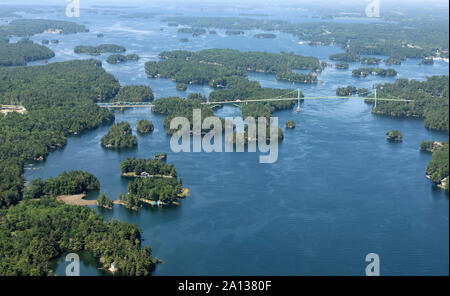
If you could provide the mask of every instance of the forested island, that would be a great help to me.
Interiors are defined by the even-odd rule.
[[[145,135],[150,133],[153,132],[154,128],[154,126],[152,122],[148,120],[142,119],[144,120],[138,120],[137,123],[136,128],[139,134]]]
[[[140,59],[139,55],[135,54],[124,55],[118,54],[113,54],[107,57],[106,62],[112,64],[116,64],[125,62],[130,61],[136,61]]]
[[[190,130],[192,130],[193,124],[193,109],[200,109],[202,118],[204,118],[215,115],[210,105],[202,105],[203,100],[198,98],[185,99],[176,97],[170,97],[168,98],[159,99],[153,102],[152,112],[159,114],[166,115],[163,121],[163,126],[165,127],[167,134],[171,135],[175,133],[177,130],[170,129],[170,123],[173,118],[178,117],[184,117],[189,119],[190,123]],[[202,132],[207,132],[207,130],[202,130]]]
[[[178,90],[182,91],[186,91],[187,89],[187,88],[186,84],[182,83],[177,83],[176,88]]]
[[[373,65],[378,65],[381,61],[381,59],[372,57],[364,57],[360,59],[360,63],[362,64]]]
[[[427,58],[429,57],[422,59],[423,60],[419,63],[422,65],[432,65],[434,64],[434,60],[431,58]]]
[[[407,57],[395,56],[391,56],[383,61],[387,65],[400,65],[406,58]]]
[[[360,60],[360,59],[359,55],[351,53],[337,53],[339,54],[334,54],[330,56],[329,55],[329,59],[334,61],[349,62],[359,62]]]
[[[186,197],[188,193],[187,189],[183,189],[181,180],[177,180],[177,178],[152,177],[150,178],[137,178],[128,184],[128,195],[119,195],[119,201],[124,204],[125,207],[134,210],[138,210],[144,204],[148,204],[152,206],[167,206],[171,204],[178,205],[180,199]]]
[[[346,62],[340,62],[335,64],[335,68],[338,69],[345,70],[349,68],[349,64]]]
[[[81,54],[81,53],[90,55],[94,56],[98,56],[104,53],[122,53],[126,51],[125,47],[119,45],[111,44],[100,44],[102,45],[94,46],[86,46],[80,45],[75,47],[74,49],[74,53]]]
[[[448,76],[429,76],[426,81],[420,82],[415,80],[401,79],[397,79],[395,83],[388,83],[377,86],[378,97],[383,97],[414,100],[414,102],[377,101],[377,107],[372,109],[373,113],[387,115],[395,117],[417,117],[424,118],[425,127],[435,130],[444,131],[449,131],[449,80]],[[368,102],[373,103],[373,100],[368,100]]]
[[[153,159],[144,159],[128,158],[121,163],[120,167],[122,176],[129,177],[136,177],[141,176],[152,177],[156,177],[177,178],[177,173],[174,164],[167,164],[161,160]]]
[[[2,44],[0,41],[0,66],[23,66],[30,62],[40,60],[47,60],[54,57],[55,55],[53,51],[46,47],[32,42],[28,40],[23,40],[16,43],[8,43]]]
[[[249,71],[271,74],[275,74],[277,79],[303,83],[317,83],[317,78],[314,72],[322,70],[321,64],[317,58],[285,53],[277,54],[262,52],[241,52],[236,50],[226,49],[210,49],[197,52],[181,51],[172,51],[162,52],[159,56],[164,60],[156,62],[147,62],[145,66],[147,75],[151,78],[170,78],[175,81],[187,84],[208,84],[212,87],[217,88],[226,87],[226,78],[233,76],[246,76]],[[293,70],[309,70],[314,73],[309,74],[298,74],[291,71]]]
[[[294,129],[296,125],[294,121],[290,120],[288,120],[285,125],[287,129]]]
[[[259,39],[275,39],[277,36],[275,34],[271,33],[258,33],[260,34],[256,34],[252,37]]]
[[[62,34],[71,34],[83,32],[88,32],[88,29],[84,25],[80,25],[73,22],[52,20],[38,19],[22,19],[11,21],[8,25],[4,25],[0,26],[0,44],[2,41],[7,42],[10,37],[28,37],[37,34],[43,33],[47,31]]]
[[[117,94],[111,101],[114,102],[150,102],[154,100],[154,96],[153,92],[151,88],[145,85],[128,85],[123,87],[122,87]]]
[[[179,199],[187,196],[188,190],[182,188],[182,180],[177,180],[177,172],[173,164],[167,164],[163,161],[158,159],[145,159],[127,158],[121,165],[121,170],[122,176],[136,178],[128,184],[128,195],[119,195],[119,201],[124,204],[127,208],[136,210],[144,204],[149,204],[153,206],[165,206],[171,204],[177,205]]]
[[[436,146],[433,150],[432,159],[428,165],[426,169],[426,173],[428,178],[444,190],[449,191],[449,144],[447,140],[447,142]]]
[[[24,199],[36,199],[44,197],[56,197],[62,195],[72,195],[85,193],[92,190],[96,190],[100,189],[100,183],[96,177],[88,173],[81,171],[71,171],[67,173],[65,171],[56,178],[50,178],[44,181],[40,178],[33,180],[24,192]]]
[[[46,60],[54,57],[54,52],[42,45],[35,44],[27,38],[31,36],[40,33],[50,32],[60,34],[69,34],[87,31],[86,27],[72,22],[35,19],[22,19],[18,20],[14,20],[6,25],[0,25],[0,66],[21,66],[25,65],[29,62],[39,60]],[[16,43],[9,43],[10,37],[24,37]],[[43,42],[47,44],[51,42]]]
[[[385,77],[389,77],[396,76],[398,72],[394,69],[371,68],[359,68],[353,70],[352,73],[353,76],[363,78],[367,77],[369,75],[376,75]]]
[[[228,30],[224,33],[227,35],[233,36],[234,35],[243,35],[245,34],[244,31],[240,30]]]
[[[106,148],[120,149],[123,148],[132,148],[138,145],[138,141],[136,136],[132,135],[132,130],[130,124],[127,122],[120,122],[122,123],[117,123],[111,126],[110,130],[102,137],[101,141],[101,145]]]
[[[182,28],[178,29],[178,31],[179,33],[190,34],[195,37],[206,33],[206,30],[202,28],[198,28],[192,27],[194,28]]]
[[[87,251],[99,261],[104,269],[108,269],[113,263],[119,274],[133,276],[148,276],[154,269],[157,261],[152,258],[150,246],[141,248],[141,232],[136,225],[116,221],[113,219],[106,221],[92,209],[85,207],[67,205],[52,198],[43,198],[37,201],[28,201],[18,206],[13,206],[8,209],[0,209],[0,262],[0,273],[4,276],[38,276],[53,275],[51,260],[69,252]],[[128,256],[123,256],[124,252]]]
[[[387,137],[387,140],[391,142],[401,142],[403,140],[403,136],[401,132],[397,130],[391,130],[386,133]]]

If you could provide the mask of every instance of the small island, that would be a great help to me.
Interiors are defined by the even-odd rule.
[[[433,58],[425,58],[418,64],[421,65],[433,65],[434,63],[434,62]]]
[[[403,140],[403,136],[400,131],[396,130],[392,130],[386,133],[387,137],[387,140],[391,142],[401,142]]]
[[[101,141],[101,145],[106,148],[116,149],[127,148],[132,148],[137,146],[138,142],[136,136],[132,135],[132,130],[128,122],[122,122],[113,125],[110,129],[107,134],[102,137]]]
[[[387,65],[401,65],[402,61],[406,60],[406,57],[395,56],[391,56],[383,61]]]
[[[179,42],[185,43],[189,42],[189,39],[187,38],[182,38],[178,40],[181,41]]]
[[[74,50],[75,53],[80,54],[82,53],[94,56],[98,56],[104,53],[122,53],[126,51],[125,47],[119,45],[111,44],[102,44],[98,46],[84,46],[80,45],[75,47]]]
[[[296,125],[294,121],[292,120],[288,120],[285,125],[286,125],[286,128],[289,129],[294,129]]]
[[[167,153],[165,152],[161,154],[156,154],[154,159],[157,160],[162,161],[166,161],[167,159]]]
[[[101,193],[97,199],[97,203],[98,207],[100,207],[108,209],[113,209],[114,203],[108,196],[103,193]]]
[[[55,44],[59,44],[59,40],[55,39],[54,39],[50,41],[52,42],[50,43]]]
[[[261,34],[256,34],[252,37],[259,39],[274,39],[278,36],[272,33],[259,33]]]
[[[171,204],[178,205],[178,201],[188,195],[188,190],[182,187],[182,179],[178,180],[176,170],[174,165],[165,163],[161,158],[166,159],[166,154],[156,155],[155,159],[145,159],[127,158],[121,165],[121,172],[123,177],[131,177],[135,179],[128,184],[128,195],[119,195],[119,202],[129,209],[138,210],[143,204],[147,204],[158,207],[167,206]]]
[[[187,34],[192,34],[194,37],[199,36],[206,33],[206,30],[202,28],[181,28],[177,30],[179,31],[177,32]]]
[[[445,143],[441,143],[435,147],[433,149],[432,159],[427,166],[426,171],[426,177],[436,184],[440,188],[449,191],[449,144],[447,140]]]
[[[212,35],[216,34],[218,33],[214,30],[209,30],[209,32],[208,33]]]
[[[99,33],[98,35],[97,33],[97,38],[103,38],[104,36],[104,34],[103,33]]]
[[[124,55],[118,54],[113,54],[109,56],[108,57],[106,60],[107,63],[112,64],[116,64],[129,61],[132,60],[136,61],[140,59],[139,55],[135,54]]]
[[[394,69],[371,68],[357,68],[359,69],[354,69],[352,72],[352,76],[363,78],[364,78],[371,74],[371,75],[375,75],[379,76],[388,77],[396,76],[398,72]]]
[[[378,65],[381,61],[381,59],[372,57],[364,57],[360,59],[360,63],[362,64],[373,65]]]
[[[133,210],[137,210],[143,206],[144,203],[154,207],[163,207],[171,205],[179,205],[179,200],[188,196],[188,189],[182,187],[182,181],[175,178],[153,177],[143,177],[141,178],[137,178],[128,184],[128,195],[119,194],[119,202],[129,209]]]
[[[176,88],[177,90],[182,91],[186,91],[187,89],[187,87],[185,83],[177,83]]]
[[[154,126],[152,122],[144,119],[145,120],[138,120],[137,123],[136,127],[139,134],[144,135],[148,134],[154,131]]]
[[[235,35],[243,35],[245,34],[244,31],[238,30],[227,30],[225,33],[225,34],[230,36]]]
[[[154,96],[153,92],[151,88],[145,85],[128,85],[126,86],[121,88],[115,98],[110,101],[115,102],[150,102],[154,100]]]
[[[346,87],[340,87],[336,89],[336,95],[339,96],[351,96],[357,93],[357,88],[353,86],[348,86]]]
[[[42,41],[43,46],[44,45],[47,45],[51,42],[49,40],[45,39],[43,40]]]
[[[335,66],[336,69],[344,70],[349,69],[349,64],[346,62],[338,62],[340,63],[336,63]]]
[[[123,161],[120,166],[121,172],[122,177],[153,177],[176,178],[177,174],[174,164],[167,164],[160,159],[162,158],[167,159],[167,155],[165,153],[155,156],[155,159],[144,159],[128,158]]]
[[[360,57],[358,55],[349,53],[337,53],[339,54],[334,54],[330,56],[329,55],[329,59],[334,61],[351,62],[358,62],[360,61]]]

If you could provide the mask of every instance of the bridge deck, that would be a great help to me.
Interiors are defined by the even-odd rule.
[[[409,102],[414,102],[414,100],[401,99],[383,98],[359,97],[349,96],[320,96],[316,97],[304,97],[299,99],[302,100],[337,99],[348,99],[369,100],[386,101]],[[297,98],[274,98],[270,99],[262,99],[240,100],[212,101],[201,103],[205,105],[220,104],[231,104],[261,102],[291,101],[299,100]],[[118,108],[150,108],[154,106],[153,104],[145,103],[125,102],[119,103],[97,103],[97,105],[101,107]]]

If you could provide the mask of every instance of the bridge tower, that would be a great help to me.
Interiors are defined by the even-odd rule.
[[[300,113],[300,89],[297,89],[297,96],[298,102],[297,109],[297,113]]]
[[[374,109],[378,108],[377,107],[377,88],[375,88],[374,93],[375,100]]]

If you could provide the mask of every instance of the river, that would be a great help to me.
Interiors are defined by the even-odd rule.
[[[179,207],[163,208],[144,208],[136,212],[117,206],[112,210],[95,209],[104,217],[137,224],[143,231],[144,244],[153,247],[153,255],[165,261],[156,268],[154,275],[363,275],[366,266],[365,257],[367,253],[379,253],[382,275],[449,275],[449,196],[425,178],[425,169],[432,155],[418,150],[421,140],[447,140],[448,134],[426,130],[421,119],[398,119],[370,114],[370,106],[359,100],[304,101],[300,115],[293,110],[276,112],[281,128],[288,119],[296,122],[295,130],[284,130],[284,139],[279,148],[278,161],[272,164],[259,164],[257,153],[171,153],[168,138],[162,125],[163,116],[156,115],[146,108],[129,109],[122,113],[116,112],[116,122],[128,121],[134,129],[137,120],[146,118],[154,122],[155,131],[147,136],[139,136],[138,149],[120,152],[104,150],[100,145],[100,139],[109,129],[105,126],[69,139],[66,148],[51,153],[45,162],[27,165],[25,179],[55,177],[63,171],[81,169],[97,176],[101,184],[101,191],[116,199],[119,193],[126,193],[127,180],[120,177],[120,164],[126,157],[151,158],[157,153],[168,152],[168,162],[175,165],[185,187],[190,188],[190,195]],[[152,88],[157,99],[175,95],[183,97],[194,91],[208,95],[211,90],[208,86],[188,86],[187,92],[176,91],[174,82],[167,79],[146,79],[144,62],[157,59],[158,52],[177,49],[198,50],[209,48],[231,48],[245,51],[294,52],[298,54],[317,56],[321,61],[343,50],[333,46],[312,47],[298,42],[292,35],[277,33],[277,39],[256,39],[251,36],[259,31],[246,31],[246,36],[226,36],[223,29],[216,35],[189,36],[189,43],[177,42],[184,36],[160,20],[164,15],[144,20],[82,14],[80,21],[86,23],[91,32],[82,34],[58,36],[47,34],[34,35],[31,39],[37,41],[58,38],[61,43],[48,45],[57,55],[50,62],[92,57],[72,53],[75,45],[97,45],[101,43],[113,43],[126,46],[128,53],[137,53],[143,58],[139,61],[115,65],[103,64],[123,85],[144,84]],[[393,82],[395,78],[370,77],[360,80],[351,76],[351,69],[362,66],[354,63],[349,70],[327,69],[318,76],[320,83],[316,85],[299,85],[277,81],[273,75],[250,73],[249,79],[259,81],[264,87],[301,88],[306,96],[333,96],[337,86],[371,87],[375,83]],[[417,65],[418,60],[410,60],[395,68],[401,77],[422,80],[431,75],[448,75],[448,64],[438,61],[432,66]],[[403,143],[393,144],[386,141],[386,131],[399,129],[405,137]],[[236,116],[240,114],[239,108],[228,106],[217,111],[218,116]],[[85,265],[86,274],[100,274],[94,263]],[[65,261],[59,259],[56,274],[63,274]],[[47,18],[59,18],[56,14],[48,12]],[[105,33],[105,38],[96,38],[97,33]],[[96,198],[97,192],[90,194],[89,198]],[[104,61],[107,55],[98,58]]]

